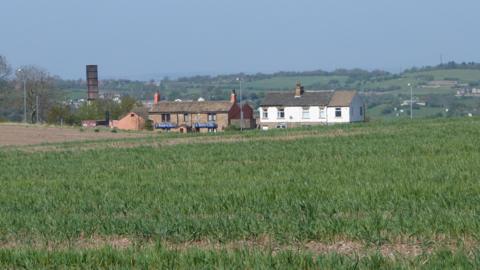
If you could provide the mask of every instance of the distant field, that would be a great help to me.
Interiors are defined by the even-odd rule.
[[[408,106],[398,107],[397,110],[387,114],[383,114],[382,111],[389,105],[380,105],[373,108],[368,109],[367,116],[374,120],[378,120],[382,119],[387,120],[398,120],[408,118],[410,118],[409,110]],[[445,109],[436,107],[421,107],[418,109],[414,109],[413,112],[414,117],[417,118],[433,117],[440,113],[445,113]],[[403,112],[399,111],[403,109]]]
[[[324,89],[312,89],[310,88],[316,84],[326,85],[329,81],[336,80],[340,82],[343,82],[348,78],[345,76],[286,76],[284,77],[276,77],[269,79],[260,80],[246,83],[246,87],[259,90],[281,90],[294,89],[297,81],[299,81],[309,90],[326,90]]]
[[[27,152],[22,146],[0,150],[0,268],[172,268],[199,269],[224,268],[228,269],[277,268],[289,269],[320,268],[429,268],[434,269],[479,268],[480,190],[478,179],[480,172],[480,118],[384,122],[265,132],[257,131],[195,136],[161,136],[133,139],[120,139],[94,143],[68,143]]]
[[[426,71],[410,73],[405,74],[406,77],[415,77],[427,75],[433,75],[435,80],[457,80],[461,82],[469,82],[480,81],[480,70],[458,69],[447,69],[449,70],[444,70]]]

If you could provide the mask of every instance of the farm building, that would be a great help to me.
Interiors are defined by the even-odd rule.
[[[267,93],[259,108],[260,120],[259,124],[262,129],[296,127],[313,125],[343,123],[359,122],[365,120],[365,107],[364,103],[356,91],[304,91],[304,87],[298,82],[294,92],[273,92]]]
[[[135,108],[130,112],[121,117],[119,120],[114,120],[112,124],[113,127],[116,128],[123,130],[140,130],[144,129],[146,121],[148,120],[148,108],[139,107]]]
[[[229,101],[207,101],[200,99],[197,101],[183,101],[179,100],[173,101],[160,101],[158,93],[155,97],[154,103],[149,112],[149,118],[153,121],[155,128],[165,131],[188,132],[210,132],[223,131],[228,127],[232,125],[240,127],[241,125],[245,128],[255,128],[255,121],[253,115],[253,109],[247,104],[243,104],[242,108],[243,112],[243,125],[241,122],[241,111],[240,106],[237,102],[237,97],[234,89]]]

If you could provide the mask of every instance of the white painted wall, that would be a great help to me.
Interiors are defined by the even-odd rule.
[[[307,120],[303,118],[303,107],[284,107],[285,113],[285,118],[281,119],[277,117],[279,107],[267,107],[268,114],[268,118],[263,118],[263,111],[264,107],[259,107],[260,119],[260,124],[265,123],[306,123],[304,124],[313,123],[324,123],[329,124],[342,123],[346,123],[364,121],[365,113],[365,107],[361,98],[357,94],[353,99],[350,107],[323,107],[325,111],[325,117],[321,117],[320,111],[322,107],[316,106],[309,107],[310,116]],[[335,116],[336,108],[340,108],[342,113],[340,118]],[[362,116],[360,113],[360,108],[362,108]]]
[[[309,106],[309,118],[303,118],[303,107],[283,107],[285,112],[285,117],[282,119],[277,117],[278,115],[278,107],[267,107],[268,114],[268,118],[263,118],[263,111],[264,107],[259,107],[260,119],[260,123],[264,122],[273,123],[311,123],[326,122],[326,117],[322,118],[320,116],[320,106]]]
[[[327,122],[328,124],[341,123],[349,123],[350,121],[350,107],[328,107],[327,110]],[[341,110],[341,117],[336,117],[336,113],[335,113],[337,108],[340,108]]]

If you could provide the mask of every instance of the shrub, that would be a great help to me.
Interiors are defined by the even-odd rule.
[[[146,120],[145,125],[145,130],[152,131],[154,130],[153,121],[151,120]]]

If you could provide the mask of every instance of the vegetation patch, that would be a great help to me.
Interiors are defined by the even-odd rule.
[[[193,265],[202,268],[241,268],[287,266],[291,268],[339,268],[352,267],[375,268],[382,267],[477,268],[480,194],[478,179],[480,164],[480,119],[474,117],[467,119],[404,121],[265,132],[230,133],[210,135],[163,135],[96,142],[75,142],[50,145],[42,151],[23,152],[12,148],[0,150],[0,214],[0,265],[6,268],[46,268],[54,266],[146,267],[168,263],[165,267],[186,268]],[[88,148],[93,143],[99,147]]]

